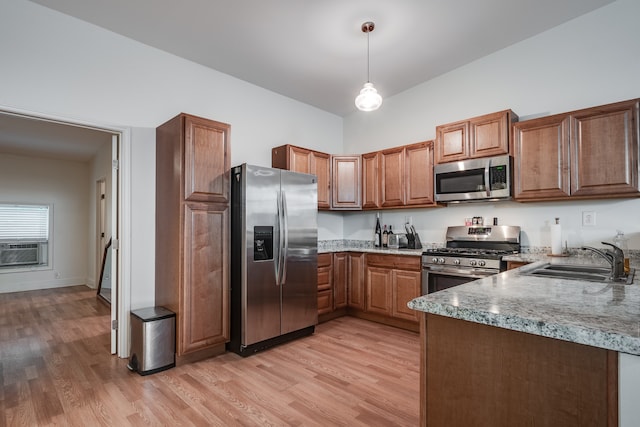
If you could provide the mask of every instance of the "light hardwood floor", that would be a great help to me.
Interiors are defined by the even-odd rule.
[[[0,426],[126,426],[150,425],[195,426],[215,425],[224,426],[331,426],[416,426],[419,420],[419,343],[418,334],[350,317],[344,317],[319,325],[314,335],[244,358],[231,353],[147,376],[131,372],[126,368],[127,360],[109,355],[109,309],[96,300],[95,291],[83,286],[0,295]]]

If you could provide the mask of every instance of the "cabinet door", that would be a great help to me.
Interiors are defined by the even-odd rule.
[[[288,170],[297,172],[306,173],[311,173],[311,151],[306,149],[294,146],[288,146],[288,151],[289,161]]]
[[[229,173],[230,163],[228,147],[228,141],[229,125],[213,121],[190,116],[185,116],[184,188],[185,200],[227,203],[229,196]]]
[[[215,344],[226,343],[229,339],[229,207],[224,205],[186,203],[184,207],[184,255],[181,312],[181,320],[178,326],[178,353],[183,354],[202,349]]]
[[[366,307],[366,311],[390,316],[392,312],[392,270],[384,268],[366,266],[366,286],[367,290]]]
[[[421,273],[413,271],[393,270],[392,275],[393,292],[392,295],[392,316],[398,318],[419,322],[419,312],[411,309],[406,305],[409,301],[420,296],[421,292]]]
[[[348,270],[347,260],[348,258],[346,253],[333,253],[333,308],[336,309],[348,306],[347,305],[347,292]]]
[[[521,200],[559,199],[570,197],[569,173],[569,118],[565,115],[557,115],[516,123],[513,128],[514,150],[514,199]]]
[[[464,121],[446,125],[436,126],[436,142],[435,149],[436,163],[444,163],[462,160],[468,158],[469,154],[469,121]]]
[[[309,173],[317,175],[317,180],[318,208],[321,209],[330,209],[331,205],[331,187],[330,183],[331,175],[331,162],[329,154],[311,151],[310,157],[311,165]]]
[[[361,172],[360,168],[361,160],[361,156],[332,156],[332,209],[361,209]]]
[[[380,152],[381,158],[381,207],[392,207],[403,206],[405,201],[404,192],[404,147],[398,147],[386,150]]]
[[[405,171],[406,193],[406,205],[430,205],[434,204],[434,200],[433,193],[434,189],[433,182],[433,141],[428,141],[410,145],[405,147]]]
[[[605,196],[615,194],[638,193],[638,100],[588,109],[572,114],[571,131],[571,195],[576,196]]]
[[[348,253],[348,306],[363,310],[366,308],[365,303],[365,253]]]
[[[478,117],[470,120],[470,150],[469,157],[485,157],[501,155],[509,153],[510,111],[503,111]]]
[[[363,154],[362,157],[362,207],[365,209],[375,209],[380,208],[380,156],[378,152]]]

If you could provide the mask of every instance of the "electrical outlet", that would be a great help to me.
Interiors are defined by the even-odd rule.
[[[583,211],[582,214],[582,226],[587,226],[587,227],[596,225],[596,212],[592,211]]]

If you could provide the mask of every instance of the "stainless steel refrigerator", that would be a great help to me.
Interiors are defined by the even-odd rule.
[[[270,168],[243,164],[231,169],[231,338],[227,349],[245,356],[283,342],[313,333],[317,320],[317,176]]]

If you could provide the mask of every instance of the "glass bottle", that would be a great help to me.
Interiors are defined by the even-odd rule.
[[[624,271],[627,275],[630,271],[630,266],[628,248],[627,240],[622,231],[617,230],[617,234],[613,240],[613,244],[622,250],[624,254]]]
[[[388,248],[388,234],[387,225],[384,225],[384,228],[382,238],[382,247],[386,248],[387,246]]]
[[[377,213],[376,226],[375,225],[374,238],[374,246],[379,248],[382,244],[382,232],[380,222],[380,215],[381,214]]]

